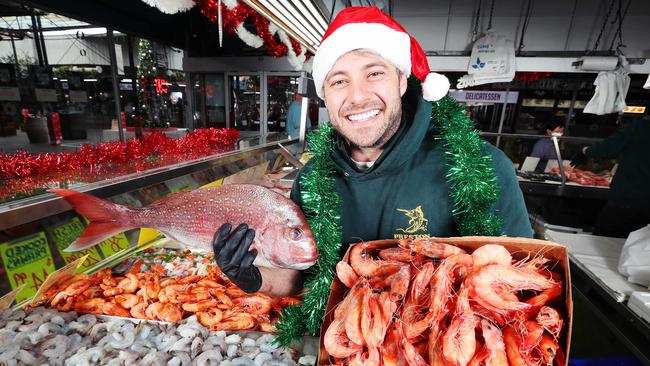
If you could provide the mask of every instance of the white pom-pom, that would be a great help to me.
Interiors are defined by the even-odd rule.
[[[422,91],[424,99],[428,101],[436,101],[446,96],[448,92],[450,87],[450,83],[448,79],[443,75],[433,72],[427,75],[424,82],[422,84]]]

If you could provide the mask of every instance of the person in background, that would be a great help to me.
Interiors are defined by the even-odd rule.
[[[549,160],[556,160],[558,159],[553,142],[550,138],[542,138],[536,142],[530,155],[532,157],[538,157],[540,160],[535,170],[537,172],[543,172]],[[558,120],[554,119],[546,125],[545,135],[550,137],[554,136],[558,137],[564,135],[564,124]]]
[[[295,138],[299,137],[300,131],[300,120],[302,105],[302,96],[296,93],[296,98],[292,101],[288,108],[286,126],[287,135],[291,138]],[[307,113],[306,128],[308,131],[312,126],[310,119]]]
[[[611,183],[607,201],[596,220],[593,231],[593,235],[626,238],[629,233],[650,224],[650,117],[646,116],[642,119],[630,122],[601,142],[588,147],[584,147],[580,153],[572,159],[572,166],[577,167],[584,165],[588,159],[616,159],[619,165]]]

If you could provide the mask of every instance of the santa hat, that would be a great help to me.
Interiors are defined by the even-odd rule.
[[[313,76],[318,96],[324,100],[323,85],[326,76],[341,55],[356,49],[367,49],[375,52],[394,64],[399,70],[408,76],[412,74],[421,81],[424,100],[437,101],[447,94],[450,84],[447,78],[440,74],[431,72],[424,52],[416,40],[408,34],[404,28],[392,18],[382,12],[376,7],[348,7],[340,12],[330,25],[321,42],[313,61]]]

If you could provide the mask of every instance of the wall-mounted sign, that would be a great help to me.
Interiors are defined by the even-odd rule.
[[[473,103],[506,103],[506,94],[507,96],[507,104],[516,104],[518,100],[518,96],[519,92],[515,91],[508,92],[502,91],[484,91],[462,90],[450,90],[449,92],[450,96],[460,102]]]
[[[87,95],[86,91],[80,90],[70,90],[69,93],[69,99],[71,103],[87,103],[88,101]]]
[[[167,82],[167,80],[159,78],[155,78],[154,81],[156,94],[168,93],[168,91],[170,83]]]
[[[57,97],[56,90],[54,89],[48,89],[34,88],[36,100],[39,102],[57,102]]]
[[[21,100],[20,95],[19,88],[15,87],[8,87],[0,86],[0,101],[19,101]]]
[[[56,269],[49,247],[45,233],[41,231],[33,235],[0,244],[0,256],[2,259],[12,290],[26,284],[23,291],[16,297],[16,301],[19,302],[34,295],[45,279]]]
[[[644,106],[626,106],[626,108],[622,111],[625,113],[641,114],[645,113],[646,107]]]

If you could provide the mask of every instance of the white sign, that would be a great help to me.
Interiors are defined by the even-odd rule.
[[[87,95],[86,91],[80,90],[70,90],[69,93],[69,99],[71,103],[87,103]]]
[[[19,88],[15,87],[0,87],[0,101],[19,101],[21,100],[20,95]]]
[[[512,104],[516,104],[518,99],[518,91],[512,91],[508,92],[502,91],[482,91],[460,90],[450,90],[449,92],[450,96],[460,102],[475,103],[506,103],[506,93],[507,95],[507,103]]]
[[[56,90],[54,89],[48,89],[34,88],[35,92],[36,100],[39,102],[58,102],[57,97]]]

